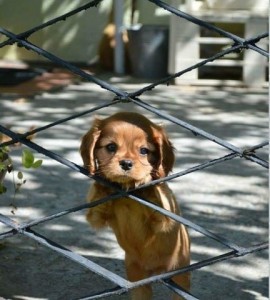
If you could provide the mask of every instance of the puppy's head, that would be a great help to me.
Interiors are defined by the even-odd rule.
[[[83,136],[80,150],[84,165],[92,175],[96,174],[121,185],[126,188],[131,188],[165,176],[171,171],[174,161],[174,157],[173,148],[162,127],[157,125],[138,113],[122,112],[113,115],[105,119],[96,119],[91,129]]]

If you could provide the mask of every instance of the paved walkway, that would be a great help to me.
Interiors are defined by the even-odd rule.
[[[268,216],[268,172],[254,163],[238,159],[179,178],[170,184],[176,195],[185,217],[216,233],[223,235],[241,245],[251,245],[267,240]],[[182,119],[240,147],[256,144],[268,139],[268,98],[266,90],[222,89],[190,89],[173,86],[161,86],[145,94],[142,99],[170,114]],[[0,242],[0,295],[6,299],[75,299],[104,289],[111,286],[111,284],[74,263],[31,240],[24,237],[16,236]],[[12,176],[7,177],[8,193],[0,196],[0,212],[20,222],[27,222],[83,203],[90,182],[85,176],[78,174],[50,159],[36,153],[37,158],[43,159],[43,166],[36,170],[22,170],[27,182],[13,200]],[[36,97],[20,98],[16,95],[1,95],[0,108],[1,124],[12,125],[12,130],[25,131],[31,126],[41,126],[48,123],[95,106],[112,98],[109,93],[89,83],[83,83],[79,85],[71,85],[55,93],[44,93]],[[200,299],[232,299],[259,300],[268,299],[268,255],[266,250],[254,254],[220,263],[194,272],[192,276],[192,293]],[[112,271],[124,276],[123,254],[110,230],[93,232],[84,219],[85,211],[81,211],[38,226],[35,230],[62,245],[98,263]],[[175,171],[183,170],[189,167],[226,154],[223,148],[211,142],[194,135],[184,129],[165,122],[167,130],[176,148],[176,159]],[[89,127],[94,116],[88,115],[39,133],[34,141],[78,164],[82,164],[78,151],[81,137]],[[190,229],[192,241],[192,263],[226,252],[227,249]],[[118,78],[111,78],[112,82],[121,88],[131,91],[143,86],[143,83],[130,83]],[[103,109],[98,115],[106,116],[119,110],[138,109],[130,104],[123,104]],[[11,153],[16,169],[21,169],[20,160],[21,148],[16,148]],[[157,285],[155,299],[168,299],[167,291]],[[152,114],[145,112],[146,116],[157,122],[164,122]],[[10,202],[18,207],[13,216]],[[266,158],[266,149],[257,153]],[[110,299],[128,299],[125,295]],[[7,231],[6,227],[0,226],[0,232]]]

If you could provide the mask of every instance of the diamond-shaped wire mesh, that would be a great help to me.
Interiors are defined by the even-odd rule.
[[[130,103],[146,111],[158,116],[167,122],[178,126],[179,131],[185,130],[223,148],[225,152],[222,156],[213,158],[207,161],[172,174],[166,177],[144,185],[130,191],[122,191],[114,187],[115,193],[94,203],[75,206],[45,217],[36,217],[34,221],[18,224],[11,218],[1,214],[0,221],[10,229],[0,234],[0,239],[4,240],[19,235],[25,236],[62,255],[111,282],[114,287],[105,289],[99,292],[84,297],[80,299],[97,299],[125,293],[138,286],[155,282],[161,283],[186,299],[198,299],[200,295],[196,297],[184,291],[171,280],[173,275],[191,271],[191,272],[213,264],[253,253],[267,248],[269,244],[263,243],[241,246],[226,238],[221,234],[217,234],[202,227],[188,219],[174,214],[149,202],[145,199],[138,198],[134,193],[138,189],[161,182],[173,180],[194,172],[215,166],[221,167],[225,162],[240,159],[249,161],[250,167],[257,164],[262,168],[268,169],[268,162],[256,154],[257,150],[267,146],[267,141],[242,149],[202,129],[173,116],[142,100],[141,96],[162,84],[169,84],[173,79],[230,53],[238,51],[255,51],[262,55],[268,57],[267,51],[257,46],[259,41],[268,37],[268,33],[262,33],[247,40],[241,38],[208,23],[176,9],[165,2],[152,0],[154,4],[187,21],[216,32],[222,36],[229,38],[232,42],[232,46],[186,69],[131,92],[124,91],[118,87],[85,72],[81,69],[33,44],[28,41],[29,37],[40,30],[56,23],[84,10],[93,9],[102,1],[92,1],[70,12],[20,34],[15,34],[4,28],[0,28],[0,33],[7,37],[7,41],[1,43],[0,48],[15,43],[21,47],[33,51],[54,63],[69,70],[86,80],[94,83],[101,88],[106,90],[112,95],[110,100],[94,107],[90,103],[88,108],[83,111],[61,119],[23,134],[18,134],[0,124],[0,132],[10,137],[12,141],[0,144],[0,147],[13,144],[19,141],[28,147],[56,161],[75,172],[79,172],[93,180],[103,182],[103,179],[97,176],[90,176],[85,169],[64,157],[26,138],[30,135],[47,130],[53,127],[97,112],[112,106],[116,107],[123,103]],[[124,195],[165,215],[187,226],[191,229],[219,243],[228,250],[219,255],[194,263],[187,267],[151,277],[135,282],[130,282],[123,277],[76,253],[51,240],[34,228],[39,225],[105,202],[110,201],[120,195]]]

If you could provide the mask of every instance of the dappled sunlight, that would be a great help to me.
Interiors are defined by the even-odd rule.
[[[174,179],[169,184],[175,194],[184,217],[201,226],[240,245],[246,246],[267,240],[268,198],[267,186],[268,176],[264,169],[252,162],[236,158],[230,161]],[[266,125],[267,115],[263,101],[267,101],[266,93],[259,94],[257,98],[250,92],[247,97],[244,90],[233,94],[229,91],[182,91],[177,87],[171,86],[167,89],[160,87],[144,95],[144,100],[173,115],[218,136],[238,146],[246,145],[250,146],[265,140],[268,129]],[[11,156],[15,164],[15,172],[22,170],[27,181],[13,199],[13,175],[9,174],[6,180],[9,192],[1,197],[1,212],[19,223],[26,223],[84,204],[87,192],[91,181],[87,176],[71,170],[67,167],[41,154],[35,153],[36,158],[44,160],[40,169],[24,169],[21,165],[21,154],[24,146],[12,149]],[[173,173],[180,172],[210,160],[226,155],[232,151],[196,135],[130,103],[119,104],[63,123],[36,134],[34,142],[82,167],[82,161],[79,150],[82,135],[88,130],[95,115],[107,116],[119,110],[135,110],[143,113],[157,124],[163,123],[175,147],[176,161]],[[98,104],[112,101],[111,95],[90,83],[83,83],[79,85],[71,85],[56,93],[45,93],[34,98],[27,98],[19,104],[13,99],[5,95],[0,103],[0,111],[6,112],[0,122],[6,125],[12,125],[12,129],[22,132],[27,131],[30,126],[44,126],[52,122],[92,108]],[[125,277],[123,261],[124,254],[117,244],[115,237],[109,229],[94,231],[88,224],[85,217],[86,209],[37,225],[34,230],[61,245],[98,263],[112,271]],[[267,274],[263,267],[267,257],[262,253],[257,253],[254,259],[249,256],[232,260],[196,271],[193,275],[193,292],[211,296],[211,292],[202,288],[203,276],[210,276],[213,281],[218,280],[223,285],[241,283],[246,290],[245,295],[250,300],[248,286],[253,279],[259,281]],[[90,276],[98,276],[88,272],[83,273],[80,268],[52,253],[26,238],[15,236],[9,239],[1,251],[9,256],[9,262],[21,255],[20,268],[24,269],[34,260],[37,266],[41,265],[51,271],[49,276],[55,276],[64,269],[72,272],[74,280],[80,282],[79,278],[85,278],[88,287],[81,285],[87,296]],[[225,246],[190,229],[192,245],[192,262],[197,262],[230,251]],[[142,84],[118,83],[128,92]],[[10,204],[14,202],[18,208],[12,213]],[[27,251],[35,248],[34,257],[30,257]],[[103,282],[94,287],[98,290],[105,288]],[[257,152],[265,156],[267,151],[263,149]],[[0,231],[5,232],[10,229],[2,226]],[[33,265],[30,272],[38,272]],[[44,261],[43,256],[49,256],[49,261]],[[253,292],[260,294],[259,288]],[[66,266],[71,264],[72,271]]]
[[[63,232],[67,232],[73,229],[72,228],[72,227],[67,225],[59,224],[46,224],[44,227],[44,229],[48,230],[59,231]]]
[[[208,54],[202,46],[200,56],[209,58],[193,66],[199,77],[220,60],[226,63],[216,74],[220,87],[173,86],[173,81],[178,82],[177,74],[162,80],[167,84],[107,73],[99,73],[103,47],[107,57],[118,49],[111,44],[118,45],[117,33],[121,34],[122,28],[115,27],[107,46],[105,25],[114,20],[117,25],[117,2],[107,1],[63,0],[59,2],[52,0],[33,2],[26,0],[23,8],[5,0],[5,9],[0,13],[3,24],[1,41],[11,38],[0,50],[3,59],[18,59],[28,61],[47,61],[60,65],[59,69],[44,64],[31,79],[12,87],[9,76],[1,88],[0,114],[1,124],[0,143],[10,139],[5,135],[22,134],[36,129],[37,133],[21,140],[27,147],[16,141],[16,147],[10,146],[10,151],[2,150],[0,160],[0,212],[1,218],[0,231],[0,299],[85,299],[96,293],[109,293],[117,286],[121,287],[120,293],[129,291],[135,286],[125,280],[124,253],[110,229],[94,230],[86,221],[87,205],[85,199],[94,176],[90,176],[83,166],[80,150],[81,139],[96,117],[103,118],[121,110],[140,112],[157,124],[164,126],[175,149],[175,164],[169,184],[181,209],[183,219],[136,197],[137,191],[130,191],[128,201],[137,201],[136,208],[143,204],[153,209],[150,219],[160,213],[187,224],[191,239],[191,264],[196,264],[193,273],[191,294],[201,299],[230,299],[265,300],[268,290],[268,256],[266,252],[268,236],[268,173],[267,168],[269,128],[268,123],[268,96],[265,87],[268,68],[265,64],[267,32],[255,37],[249,28],[265,30],[256,20],[265,21],[265,14],[259,15],[251,10],[238,17],[244,22],[232,35],[232,27],[203,21],[202,16],[193,17],[190,4],[180,5],[179,11],[160,1],[141,5],[135,1],[126,1],[124,24],[130,23],[127,18],[143,23],[150,20],[168,23],[172,13],[201,27],[202,44],[206,27],[211,31],[209,43],[219,35],[223,37],[220,41],[225,47],[215,46]],[[170,143],[160,142],[152,127],[154,137],[149,148],[140,148],[141,153],[155,168],[151,173],[155,177],[159,167],[165,167],[166,160],[174,161],[171,152],[165,150]],[[234,82],[223,79],[227,76],[227,62],[237,58],[244,61],[238,61],[242,74],[237,86],[226,86]],[[172,283],[156,277],[154,300],[169,299],[167,287],[173,289]],[[106,165],[105,159],[89,163],[84,159],[86,167],[91,170],[93,165]],[[147,244],[136,248],[143,263]],[[148,258],[162,265],[162,259],[151,252]],[[135,214],[129,217],[134,219],[134,232],[140,228]],[[114,295],[113,300],[127,299],[129,295]],[[184,84],[186,70],[178,74]],[[131,169],[133,156],[125,158]],[[139,220],[143,224],[148,236],[147,221]],[[86,62],[84,71],[76,63]],[[184,236],[177,236],[179,243],[183,243]],[[123,239],[132,239],[128,231]],[[169,249],[163,247],[165,259]],[[148,14],[147,5],[155,10]],[[162,193],[154,196],[163,201]],[[245,30],[250,39],[243,39]],[[240,87],[240,83],[249,85],[249,88]],[[32,27],[32,31],[18,34]],[[182,14],[182,8],[191,11]],[[185,43],[177,46],[187,49]],[[235,74],[230,74],[230,80],[234,80]],[[263,72],[257,79],[259,68]],[[4,62],[5,70],[10,65]],[[109,220],[113,225],[118,220]],[[171,32],[176,28],[170,24]],[[194,37],[193,32],[186,40]],[[170,53],[171,58],[177,53]]]

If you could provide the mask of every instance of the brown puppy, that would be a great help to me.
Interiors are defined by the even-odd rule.
[[[128,190],[167,175],[171,171],[174,161],[173,148],[163,129],[138,113],[120,112],[102,120],[96,119],[91,129],[84,135],[80,149],[84,164],[92,175],[96,174],[105,178],[110,181],[121,185],[123,189]],[[129,198],[119,198],[89,209],[87,215],[87,219],[92,226],[97,229],[107,226],[112,228],[120,245],[125,250],[125,261],[127,276],[130,281],[137,281],[153,275],[189,265],[190,261],[190,247],[188,234],[184,226],[165,216]],[[136,195],[174,213],[178,214],[179,210],[173,194],[165,182],[156,185],[138,190]],[[88,202],[95,201],[113,193],[112,189],[95,182],[91,187],[88,194]],[[132,290],[132,299],[152,299],[152,291],[149,285]],[[190,283],[189,273],[185,273],[172,279],[185,289],[189,291]],[[174,299],[182,299],[175,295]]]

